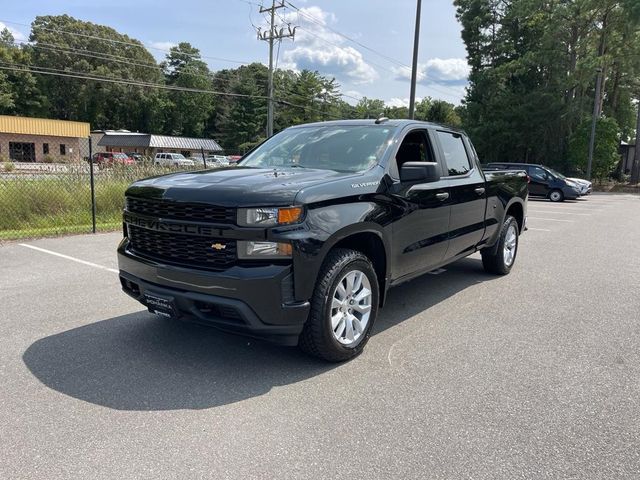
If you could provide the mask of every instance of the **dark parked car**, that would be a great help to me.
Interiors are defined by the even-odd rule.
[[[513,163],[490,163],[483,169],[488,170],[524,170],[528,175],[530,179],[529,188],[529,194],[533,196],[549,198],[552,202],[560,202],[566,199],[575,199],[582,195],[580,186],[575,182],[570,180],[560,173],[548,167],[537,164]]]
[[[486,271],[503,275],[509,273],[516,259],[519,234],[525,229],[527,186],[524,171],[483,172],[471,143],[463,132],[439,125],[415,121],[379,119],[371,120],[327,122],[291,127],[275,135],[245,157],[238,166],[174,174],[137,181],[126,192],[123,239],[117,251],[122,289],[158,315],[195,321],[289,345],[299,344],[306,352],[330,361],[344,361],[363,350],[389,288],[479,251]]]

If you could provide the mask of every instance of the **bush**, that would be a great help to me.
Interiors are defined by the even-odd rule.
[[[44,156],[42,160],[43,163],[55,163],[56,161],[56,160],[52,155],[48,154]]]
[[[7,172],[11,172],[15,169],[15,165],[13,162],[9,161],[5,161],[1,163],[3,163],[4,171]]]

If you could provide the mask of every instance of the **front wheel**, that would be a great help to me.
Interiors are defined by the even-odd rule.
[[[509,273],[515,261],[517,253],[519,238],[519,233],[518,224],[514,217],[508,215],[503,224],[497,244],[494,248],[489,248],[481,251],[483,267],[489,273],[501,275],[505,275]]]
[[[561,202],[564,200],[564,196],[562,192],[562,191],[555,189],[556,190],[552,190],[549,194],[549,199],[553,202]]]
[[[362,352],[370,336],[371,330],[377,315],[379,292],[379,288],[376,273],[369,259],[360,252],[347,249],[335,249],[329,253],[324,263],[319,276],[311,303],[311,311],[300,337],[299,344],[300,348],[307,353],[331,362],[340,362],[353,358]]]

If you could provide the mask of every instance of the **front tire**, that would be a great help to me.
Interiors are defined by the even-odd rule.
[[[483,266],[486,272],[499,275],[505,275],[509,273],[515,262],[519,243],[519,232],[517,220],[512,216],[507,216],[503,224],[497,244],[495,248],[489,248],[481,251]]]
[[[550,201],[555,202],[562,202],[564,199],[564,195],[562,191],[557,189],[554,189],[549,193],[549,197]]]
[[[302,350],[309,354],[331,362],[340,362],[348,360],[360,354],[368,341],[378,310],[379,289],[377,276],[370,260],[360,252],[347,249],[335,249],[330,252],[325,260],[317,281],[311,304],[311,309],[309,317],[300,336],[299,345]]]

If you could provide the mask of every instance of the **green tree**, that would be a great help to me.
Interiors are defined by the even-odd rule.
[[[406,119],[409,115],[408,111],[408,107],[400,106],[391,107],[387,106],[384,110],[384,116],[388,118],[397,119]]]
[[[204,135],[207,122],[214,108],[214,95],[210,93],[183,91],[171,91],[168,96],[167,113],[167,125],[166,132],[172,135],[181,135],[199,137]],[[165,72],[167,84],[178,88],[206,91],[212,89],[212,81],[211,74],[205,62],[201,58],[199,50],[193,47],[188,42],[181,42],[176,46],[172,47],[166,57],[163,67]]]
[[[355,112],[356,118],[360,118],[364,119],[371,118],[377,118],[381,114],[385,113],[385,105],[383,100],[375,99],[371,99],[364,97],[360,100],[359,100],[355,107]]]
[[[55,16],[38,16],[32,23],[30,39],[32,46],[26,47],[32,65],[51,71],[75,73],[108,79],[164,85],[164,78],[161,69],[140,41],[119,33],[110,27],[82,21],[66,15]],[[38,89],[46,95],[37,112],[42,116],[91,122],[92,128],[125,128],[133,130],[147,131],[157,128],[162,122],[163,91],[157,89],[109,82],[99,82],[49,75],[38,75],[37,79]]]
[[[469,88],[464,102],[463,125],[471,135],[483,161],[498,161],[511,160],[547,163],[566,170],[575,168],[571,163],[576,158],[568,155],[569,139],[574,139],[583,118],[592,112],[594,98],[595,72],[597,67],[603,68],[603,84],[601,101],[605,115],[616,120],[622,134],[627,136],[633,127],[631,83],[640,73],[638,67],[640,22],[636,16],[636,0],[564,0],[560,2],[541,2],[537,0],[455,0],[471,70]]]
[[[37,112],[44,98],[39,90],[35,76],[27,71],[0,70],[0,114],[7,114],[32,116]],[[6,27],[0,33],[0,61],[9,67],[23,68],[30,66],[31,60],[27,50],[15,44],[15,39]]]
[[[242,96],[221,96],[217,100],[209,121],[211,128],[211,136],[219,141],[228,153],[244,153],[265,138],[267,110],[266,91],[268,69],[260,63],[254,63],[231,70],[222,70],[216,73],[213,80],[213,85],[216,90]]]
[[[596,128],[596,133],[592,166],[593,176],[601,180],[607,178],[614,170],[616,165],[619,160],[618,152],[619,138],[619,128],[615,120],[611,118],[602,118],[597,121]],[[568,154],[573,166],[583,172],[587,170],[589,143],[592,121],[591,119],[587,118],[578,125],[569,142],[569,150]]]

